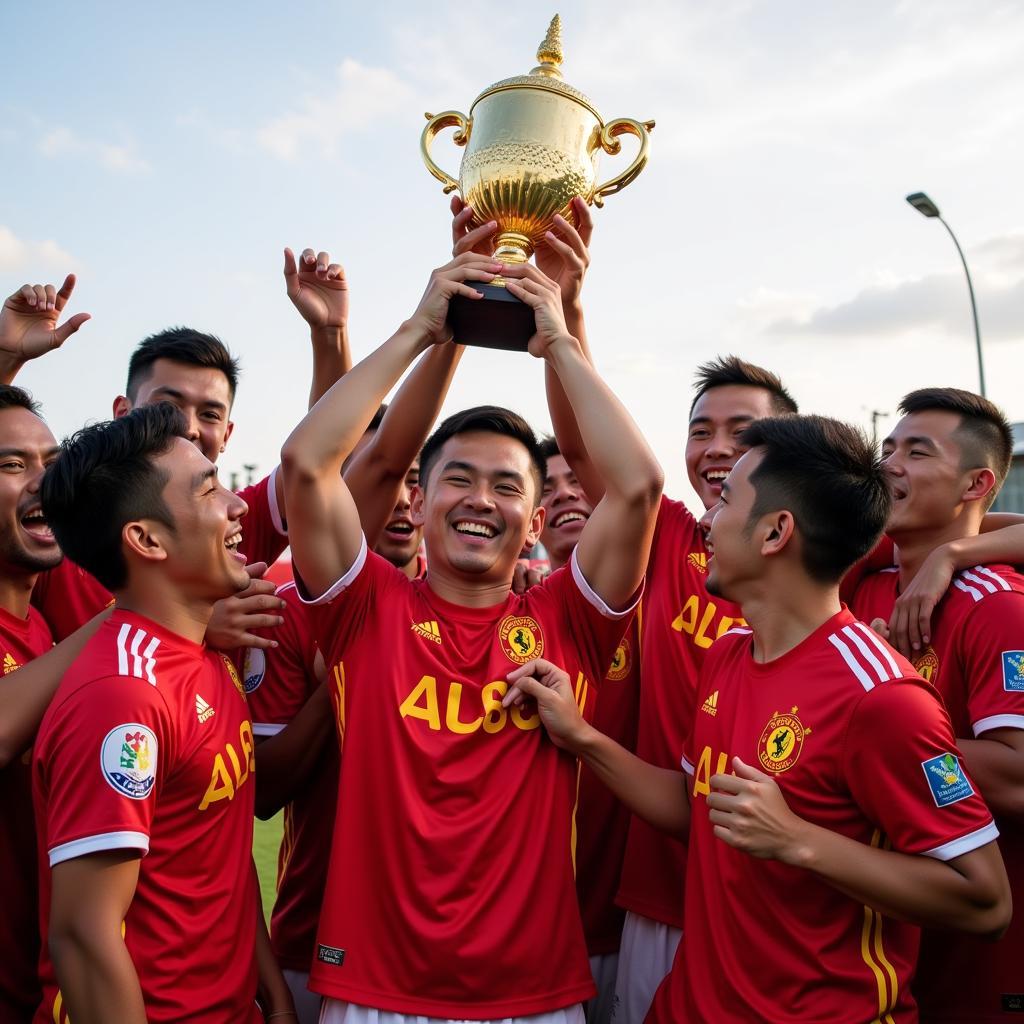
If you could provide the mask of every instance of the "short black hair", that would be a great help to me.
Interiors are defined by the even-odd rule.
[[[471,408],[455,414],[445,419],[424,444],[420,457],[420,486],[425,488],[432,468],[443,445],[452,437],[473,432],[491,433],[512,438],[524,445],[530,456],[536,490],[536,500],[539,504],[546,473],[546,459],[533,429],[523,417],[506,408],[490,405]]]
[[[186,327],[173,327],[147,337],[136,347],[130,359],[126,387],[126,396],[134,403],[140,386],[149,376],[156,361],[163,359],[191,366],[216,369],[222,372],[228,380],[230,398],[233,403],[236,392],[240,369],[238,361],[218,337]]]
[[[994,501],[1008,473],[1012,460],[1014,440],[1010,424],[1001,409],[989,400],[975,393],[950,387],[930,387],[916,390],[904,396],[899,405],[899,412],[903,415],[929,411],[947,411],[960,416],[960,423],[954,433],[962,451],[961,467],[965,470],[984,466],[992,470],[996,478],[996,485],[987,497],[986,509]]]
[[[23,408],[41,418],[41,407],[28,392],[17,386],[9,384],[0,384],[0,410],[11,408]]]
[[[122,588],[127,580],[127,566],[122,547],[121,531],[127,522],[149,518],[175,529],[174,519],[161,494],[169,477],[153,463],[155,458],[168,451],[175,437],[187,437],[187,427],[180,410],[164,402],[137,408],[121,418],[88,426],[62,442],[57,459],[46,470],[39,490],[43,511],[62,551],[112,591]]]
[[[539,440],[539,449],[546,461],[561,454],[560,448],[556,437],[552,436],[545,436]]]
[[[757,493],[750,517],[750,529],[758,517],[770,511],[785,509],[792,513],[801,542],[802,560],[807,573],[818,582],[837,583],[849,568],[876,546],[890,514],[892,499],[882,462],[870,440],[857,428],[823,416],[788,415],[757,420],[744,429],[740,444],[763,452],[762,459],[749,478]]]
[[[721,386],[738,385],[763,389],[770,393],[773,413],[777,416],[798,413],[798,405],[784,385],[778,375],[766,369],[745,361],[734,355],[728,355],[699,365],[695,375],[695,392],[690,408],[690,416],[698,400],[708,391]]]

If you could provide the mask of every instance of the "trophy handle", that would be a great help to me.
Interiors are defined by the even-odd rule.
[[[635,135],[640,143],[639,151],[629,167],[622,173],[596,188],[592,198],[593,203],[601,209],[604,197],[620,191],[635,179],[643,169],[648,159],[649,141],[649,134],[656,124],[652,119],[642,123],[630,118],[619,118],[605,124],[600,132],[599,141],[603,150],[610,155],[617,155],[622,148],[617,136],[625,134]]]
[[[420,143],[422,159],[430,173],[444,185],[443,192],[447,194],[460,188],[459,182],[444,171],[435,163],[430,154],[431,144],[438,133],[448,127],[458,127],[452,139],[458,146],[467,145],[473,119],[458,111],[446,111],[436,115],[425,113],[428,122],[423,130]]]

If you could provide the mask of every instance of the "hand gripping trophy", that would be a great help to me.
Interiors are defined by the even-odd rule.
[[[559,67],[563,59],[560,18],[556,14],[537,52],[538,65],[528,74],[505,79],[484,90],[471,105],[469,116],[455,110],[430,115],[421,137],[421,154],[429,172],[443,184],[445,195],[458,189],[464,201],[474,208],[474,224],[497,221],[496,260],[509,264],[526,263],[558,214],[571,220],[571,200],[578,196],[601,207],[605,196],[618,192],[638,176],[648,160],[649,134],[655,123],[623,117],[605,123],[587,96],[563,80]],[[492,284],[474,284],[485,299],[476,301],[457,297],[451,302],[449,318],[457,343],[524,351],[535,329],[532,310],[509,293],[499,278]],[[430,156],[430,146],[438,133],[449,126],[457,129],[452,139],[465,150],[457,180],[442,170]],[[602,184],[597,183],[599,153],[619,154],[621,134],[637,136],[640,151],[626,170]]]

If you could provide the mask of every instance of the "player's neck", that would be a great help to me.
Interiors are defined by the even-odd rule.
[[[11,615],[19,619],[28,619],[31,593],[39,575],[35,573],[23,575],[13,574],[0,576],[0,606]]]
[[[802,575],[796,579],[761,581],[751,587],[751,592],[740,601],[744,618],[753,631],[754,659],[761,663],[774,661],[796,647],[842,609],[837,585],[821,585]]]
[[[163,581],[149,578],[131,582],[116,594],[117,607],[146,617],[172,633],[196,644],[203,644],[213,605],[207,600],[191,600]]]
[[[511,580],[500,583],[480,584],[453,576],[444,570],[431,565],[427,578],[428,587],[439,597],[452,604],[472,608],[486,608],[502,603],[507,597],[511,589]]]
[[[403,565],[397,567],[408,579],[413,580],[417,578],[419,574],[419,556],[418,552],[413,558]]]
[[[979,526],[965,517],[959,517],[952,522],[936,528],[914,530],[890,535],[896,547],[896,560],[899,567],[899,588],[901,592],[909,586],[928,557],[935,549],[950,542],[979,534]]]

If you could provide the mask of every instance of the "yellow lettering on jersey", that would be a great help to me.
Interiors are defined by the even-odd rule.
[[[504,681],[495,681],[485,685],[481,691],[481,698],[484,712],[483,725],[484,731],[489,734],[498,733],[505,725],[508,718],[508,711],[500,705],[508,689],[508,684]]]
[[[713,754],[711,747],[706,745],[702,750],[695,769],[692,793],[693,797],[709,795],[711,791],[710,784],[711,777],[716,774],[725,774],[727,770],[729,759],[727,754],[723,752],[718,753],[716,768],[712,773],[711,766]]]
[[[453,681],[450,685],[447,700],[445,724],[450,731],[457,734],[470,734],[476,732],[480,727],[484,719],[483,715],[470,722],[460,721],[459,714],[462,692],[462,684]]]
[[[224,799],[232,800],[236,791],[227,770],[222,755],[217,753],[214,760],[211,779],[206,792],[199,806],[199,811],[205,811],[211,804]]]
[[[411,717],[426,721],[432,730],[439,731],[441,727],[437,691],[437,682],[434,676],[423,676],[411,693],[407,696],[400,706],[399,710],[403,718]],[[421,707],[420,703],[421,699],[425,702]]]
[[[700,596],[692,594],[687,600],[682,610],[671,625],[674,630],[690,635],[697,646],[707,650],[712,643],[735,625],[745,625],[745,619],[723,616],[714,632],[713,636],[709,634],[709,629],[718,612],[718,606],[714,601],[708,600],[702,611]]]
[[[247,720],[243,720],[239,728],[240,742],[243,756],[248,762],[248,772],[254,771],[256,766],[255,762],[254,749],[255,745],[252,732],[251,723]]]
[[[529,731],[538,728],[540,724],[539,714],[535,712],[527,715],[521,707],[513,706],[511,709],[511,717],[514,724],[520,729],[524,731]]]

